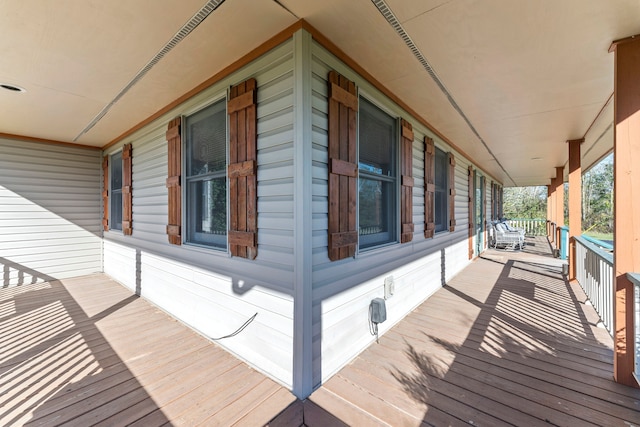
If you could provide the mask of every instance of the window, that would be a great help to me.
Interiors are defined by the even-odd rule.
[[[359,247],[363,249],[368,248],[397,240],[397,144],[398,137],[397,126],[397,120],[387,114],[367,100],[361,97],[359,104],[359,159],[358,163],[359,173],[358,187],[359,199],[358,211],[359,219]]]
[[[115,230],[122,230],[123,208],[122,186],[123,182],[122,152],[118,152],[110,156],[110,201],[110,229]]]
[[[186,212],[187,242],[205,245],[221,249],[227,249],[227,175],[226,136],[226,100],[222,100],[190,116],[185,118],[186,196]]]
[[[435,150],[435,192],[434,196],[435,210],[435,232],[444,231],[448,229],[448,175],[449,167],[448,154],[436,147]]]

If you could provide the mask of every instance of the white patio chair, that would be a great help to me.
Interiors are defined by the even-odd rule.
[[[495,248],[503,248],[505,249],[510,248],[514,250],[517,249],[523,249],[525,242],[524,232],[517,230],[512,231],[508,229],[505,223],[500,222],[494,225],[495,237]]]
[[[526,231],[525,233],[525,229],[511,226],[508,222],[503,222],[503,223],[508,231],[514,231],[519,232],[524,238]]]

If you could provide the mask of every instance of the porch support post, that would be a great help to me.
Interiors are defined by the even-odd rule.
[[[560,241],[560,227],[564,226],[564,167],[556,167],[555,188],[555,214],[554,214],[556,226],[554,240],[556,249],[560,249],[561,242]]]
[[[575,236],[580,236],[582,227],[581,220],[581,208],[582,204],[581,195],[581,143],[584,142],[584,138],[580,139],[572,140],[567,141],[569,146],[569,226],[569,281],[575,280],[576,276],[576,249]]]
[[[640,35],[625,39],[614,41],[608,52],[614,52],[614,230],[614,273],[615,287],[614,310],[614,341],[616,354],[614,360],[614,376],[617,382],[638,387],[633,375],[634,367],[634,287],[626,276],[626,272],[640,272],[640,222],[638,218],[640,210],[640,126],[640,43]]]
[[[557,195],[556,192],[556,177],[551,178],[550,191],[550,224],[549,232],[550,236],[550,240],[552,243],[555,242],[555,234],[556,212]]]
[[[546,185],[547,191],[547,212],[546,217],[547,237],[549,238],[551,235],[551,225],[552,199],[552,194],[551,185]]]
[[[555,180],[556,188],[556,215],[556,222],[558,227],[564,226],[564,167],[556,167],[556,182]]]

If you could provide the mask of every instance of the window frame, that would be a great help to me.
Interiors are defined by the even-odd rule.
[[[434,222],[435,226],[434,231],[434,236],[449,231],[449,220],[451,216],[449,210],[449,159],[448,152],[434,145],[434,167],[436,180],[434,181],[435,186],[433,206],[434,212]],[[439,190],[437,183],[437,179],[439,170],[438,161],[438,154],[440,154],[442,158],[442,163],[441,165],[444,178],[443,187]],[[438,208],[439,192],[444,195],[443,200],[444,206],[441,210],[441,214],[444,213],[443,223],[439,225],[438,218]]]
[[[181,132],[182,170],[183,188],[181,205],[182,203],[182,241],[185,245],[210,251],[229,254],[230,246],[228,242],[229,218],[229,181],[227,177],[229,161],[229,119],[227,106],[228,102],[228,93],[223,93],[191,108],[183,113],[181,123],[183,129]],[[190,175],[190,155],[191,143],[188,128],[188,118],[194,116],[208,108],[215,106],[217,104],[223,104],[225,131],[224,168],[214,172],[197,175]],[[212,244],[202,241],[207,239],[196,240],[192,237],[196,234],[202,234],[204,237],[207,233],[192,232],[197,211],[195,207],[196,200],[190,198],[190,184],[198,182],[208,182],[223,178],[225,183],[224,199],[225,207],[225,234],[213,235],[221,238],[214,237],[210,238]]]
[[[380,102],[374,97],[359,88],[357,96],[358,98],[357,131],[357,169],[358,173],[357,190],[356,227],[358,231],[358,235],[357,254],[365,253],[400,243],[400,233],[401,229],[400,220],[400,204],[401,168],[400,162],[401,156],[400,149],[401,117]],[[393,158],[394,177],[390,178],[380,174],[370,173],[362,170],[360,166],[361,142],[360,126],[362,114],[362,99],[392,119],[394,123]],[[364,236],[360,234],[360,183],[363,174],[365,178],[390,183],[393,190],[392,198],[394,206],[388,211],[392,212],[393,217],[387,220],[389,227],[389,231],[381,233],[372,234],[371,236],[389,234],[393,231],[393,236],[390,236],[386,239],[377,239],[374,237]],[[363,239],[365,242],[363,247]]]
[[[120,150],[113,153],[108,156],[108,170],[109,174],[108,205],[109,203],[108,211],[109,215],[108,224],[109,231],[114,231],[123,232],[124,201],[122,192],[124,179],[124,164],[122,155],[124,151]],[[120,188],[116,189],[113,188],[114,168],[115,164],[114,159],[115,155],[119,157],[120,173],[121,173],[120,182]],[[116,222],[116,217],[114,214],[114,203],[116,194],[119,194],[120,203],[119,216],[119,222]]]

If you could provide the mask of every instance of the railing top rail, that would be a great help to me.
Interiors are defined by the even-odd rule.
[[[588,241],[606,249],[611,250],[613,250],[613,245],[610,244],[600,240],[586,235],[582,235],[581,237]]]
[[[627,274],[627,278],[636,286],[640,286],[640,273],[634,273],[628,272]]]
[[[546,220],[545,219],[531,218],[509,218],[506,220],[513,221],[531,221],[542,222],[546,222]]]
[[[600,247],[586,239],[582,236],[575,236],[575,240],[583,246],[595,253],[595,254],[601,258],[606,262],[613,265],[613,254],[609,253],[605,251]]]

